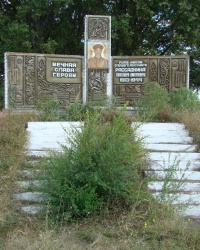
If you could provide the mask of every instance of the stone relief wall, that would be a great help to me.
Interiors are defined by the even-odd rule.
[[[65,108],[68,103],[74,103],[77,99],[82,102],[95,101],[105,95],[109,96],[113,95],[117,98],[120,106],[128,102],[128,106],[134,107],[136,101],[143,93],[143,88],[145,81],[157,82],[169,91],[174,88],[178,88],[189,85],[189,58],[186,56],[134,56],[130,57],[126,56],[120,57],[117,56],[111,57],[111,16],[95,16],[89,15],[85,17],[85,29],[84,56],[51,55],[27,53],[15,53],[11,52],[5,53],[5,109],[11,108],[20,110],[27,109],[34,109],[39,99],[45,95],[52,95],[57,97],[60,103],[61,108]]]
[[[55,95],[59,100],[61,107],[65,107],[68,103],[72,103],[79,99],[80,101],[82,98],[82,57],[76,57],[74,56],[70,57],[59,55],[50,55],[32,54],[6,53],[7,68],[6,72],[7,76],[8,100],[8,106],[17,109],[34,109],[36,104],[41,97],[45,95]]]
[[[21,53],[6,53],[6,68],[7,80],[6,87],[8,90],[8,105],[4,108],[25,109],[34,109],[36,104],[41,97],[45,95],[53,95],[57,97],[63,109],[68,103],[72,103],[76,100],[82,101],[83,97],[82,91],[84,83],[82,78],[83,58],[75,56],[31,54]],[[127,102],[129,106],[134,106],[135,102],[143,93],[143,87],[145,81],[157,82],[169,91],[174,88],[178,88],[188,85],[188,68],[189,58],[186,56],[163,56],[155,57],[151,56],[147,57],[112,57],[112,94],[118,99],[120,106]],[[92,101],[96,100],[103,95],[108,95],[107,90],[107,82],[108,68],[99,67],[87,68],[87,78],[88,84],[86,89],[87,91],[88,100]],[[91,36],[96,36],[98,32],[91,29]],[[103,37],[109,35],[99,31],[99,36]]]
[[[144,56],[140,57],[113,57],[113,95],[116,96],[121,106],[128,101],[128,106],[134,106],[135,102],[143,93],[144,81],[157,82],[162,86],[167,89],[168,93],[171,89],[178,88],[183,86],[187,87],[189,75],[188,70],[189,58],[186,56],[160,56],[156,57],[152,56]]]

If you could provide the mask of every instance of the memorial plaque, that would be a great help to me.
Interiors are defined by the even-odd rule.
[[[175,88],[179,88],[183,86],[187,87],[188,83],[189,73],[188,74],[189,56],[140,56],[142,57],[137,56],[135,57],[113,57],[113,94],[118,100],[121,106],[122,105],[128,102],[128,106],[134,106],[135,102],[143,93],[143,87],[145,82],[157,82],[169,91]]]
[[[5,89],[7,89],[7,97],[5,108],[24,109],[34,109],[39,99],[45,95],[53,95],[57,97],[60,103],[61,107],[65,107],[68,103],[72,103],[79,99],[82,100],[82,57],[78,56],[52,55],[17,53],[6,53],[5,56],[6,79],[5,84]]]

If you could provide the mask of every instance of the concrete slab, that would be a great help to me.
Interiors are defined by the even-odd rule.
[[[189,136],[189,132],[188,131],[183,129],[177,130],[173,130],[167,129],[163,130],[163,129],[158,130],[154,129],[153,130],[151,129],[148,130],[141,127],[137,130],[139,134],[141,134],[143,136],[149,136],[153,137],[158,136],[162,136],[164,134],[167,136],[177,136],[184,137]]]
[[[155,151],[164,152],[164,151],[171,152],[195,152],[197,149],[197,145],[185,144],[187,145],[181,144],[175,144],[159,143],[160,144],[152,143],[145,143],[144,146],[147,149],[151,151]]]
[[[25,189],[30,189],[30,188],[32,189],[40,187],[45,181],[41,180],[30,180],[28,181],[17,181],[17,183],[16,183],[18,187],[24,190]]]
[[[80,127],[84,125],[83,124],[82,122],[29,122],[28,125],[27,131],[29,134],[28,150],[30,151],[32,150],[36,151],[49,149],[58,150],[61,148],[60,144],[68,146],[70,146],[69,139],[71,137],[73,129],[80,130]]]
[[[189,194],[179,193],[171,194],[170,192],[169,196],[166,196],[166,201],[165,199],[164,203],[170,202],[169,203],[175,204],[192,205],[199,205],[200,207],[200,194]],[[155,192],[157,193],[152,193],[153,197],[159,200],[160,194],[159,192]]]
[[[145,171],[145,173],[146,175],[155,179],[161,181],[167,178],[170,180],[184,180],[196,182],[200,182],[200,172],[192,171],[173,171],[172,174],[167,171]]]
[[[149,160],[149,169],[157,171],[161,171],[165,170],[169,168],[173,168],[177,170],[187,170],[191,171],[200,170],[200,161],[191,162],[181,161],[171,161],[167,162],[159,161],[153,161]]]
[[[36,169],[32,170],[21,170],[19,171],[20,175],[24,178],[33,179],[33,178],[37,178],[39,175],[40,173],[41,175],[42,171],[37,169],[35,170]]]
[[[172,153],[166,152],[150,152],[149,154],[149,158],[153,161],[162,161],[166,163],[166,164],[168,163],[172,164],[170,163],[181,161],[187,162],[191,162],[200,161],[200,153],[188,153],[182,152],[178,153],[170,152]]]
[[[136,123],[138,122],[134,123],[133,122],[132,126],[139,126],[139,129],[146,130],[146,131],[155,130],[159,131],[159,130],[176,131],[183,130],[185,129],[185,125],[181,123],[159,123],[155,122],[145,123]]]
[[[179,135],[173,136],[166,136],[165,134],[161,136],[150,136],[152,137],[148,136],[146,137],[140,136],[145,139],[143,139],[144,143],[159,144],[157,143],[174,144],[192,144],[193,142],[193,138],[188,136],[183,137],[177,136]]]
[[[186,192],[199,193],[200,195],[200,182],[198,183],[184,182],[180,187],[178,191],[179,192]],[[164,182],[162,181],[157,181],[153,182],[149,182],[148,184],[148,188],[153,191],[160,191],[162,190],[164,186]],[[172,193],[174,190],[173,188],[179,187],[179,182],[175,182],[177,181],[173,182],[169,182],[169,183],[168,187],[172,187],[171,188]],[[200,214],[200,211],[199,212]]]
[[[188,132],[183,124],[175,123],[144,123],[146,124],[132,123],[133,127],[138,127],[137,134],[138,138],[144,138],[143,143],[145,148],[150,151],[149,156],[149,169],[153,169],[158,171],[144,171],[148,175],[156,174],[157,180],[149,183],[149,187],[152,191],[154,196],[159,195],[165,178],[169,178],[170,172],[165,171],[175,166],[177,170],[172,172],[172,179],[176,180],[174,188],[185,180],[187,181],[179,189],[175,200],[173,200],[173,204],[179,204],[178,207],[183,207],[179,205],[189,203],[189,205],[184,211],[186,216],[200,216],[200,172],[194,171],[192,170],[200,168],[200,153],[195,153],[197,146],[193,144],[193,138],[189,136]],[[39,158],[40,157],[47,156],[51,150],[62,151],[60,144],[70,146],[68,139],[71,129],[74,128],[79,130],[83,123],[77,122],[29,122],[27,130],[29,134],[29,150],[27,154],[31,157]],[[16,197],[21,200],[33,202],[39,198],[36,192],[25,192]],[[33,208],[35,207],[26,206],[21,209],[28,213],[33,213],[38,210]],[[18,185],[25,188],[29,188],[31,182],[20,181]],[[26,169],[23,176],[29,179],[34,178],[32,173]],[[173,194],[169,194],[171,199],[173,198]],[[33,181],[34,186],[39,184]]]
[[[73,127],[80,127],[85,124],[82,122],[62,122],[58,121],[60,122],[28,122],[27,125],[27,131],[40,130],[38,131],[45,130],[54,128],[56,129],[65,128],[65,129]]]
[[[179,207],[177,210],[179,213],[186,217],[193,218],[200,218],[200,205],[186,205],[188,206]]]
[[[132,126],[139,126],[138,130],[137,131],[138,136],[144,138],[144,142],[147,143],[175,143],[184,144],[191,143],[193,142],[193,138],[189,136],[188,132],[183,124],[173,123],[148,123],[140,124],[140,127],[137,123],[133,123]]]
[[[28,151],[27,154],[30,158],[35,158],[48,157],[51,152],[52,151],[42,150],[31,150],[33,151]]]
[[[18,200],[22,201],[35,202],[41,202],[45,200],[45,194],[37,192],[22,192],[24,193],[14,194],[15,199]]]
[[[22,206],[21,208],[22,212],[29,214],[35,215],[36,214],[40,213],[45,207],[41,205],[31,205],[27,206]]]

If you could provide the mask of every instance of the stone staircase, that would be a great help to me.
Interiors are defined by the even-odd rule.
[[[197,152],[197,146],[193,144],[193,140],[185,129],[183,124],[173,123],[144,123],[139,126],[138,131],[138,137],[144,138],[144,146],[148,151],[149,166],[145,173],[150,177],[149,188],[155,198],[162,202],[167,198],[173,204],[177,205],[178,209],[184,216],[193,217],[200,217],[200,153]],[[27,129],[29,136],[27,155],[27,159],[20,173],[21,177],[17,184],[18,188],[15,196],[16,200],[21,201],[21,208],[23,212],[34,214],[39,212],[42,208],[39,202],[45,198],[43,194],[34,191],[40,183],[35,177],[40,170],[40,158],[47,155],[50,150],[61,150],[61,145],[69,145],[67,138],[70,134],[71,129],[78,128],[82,125],[80,122],[29,122]]]
[[[138,132],[140,136],[144,137],[144,146],[149,152],[149,167],[145,174],[150,176],[155,175],[154,181],[149,182],[149,188],[157,199],[162,201],[163,198],[167,198],[172,204],[178,205],[177,207],[184,216],[191,217],[200,217],[200,153],[197,152],[197,146],[193,144],[193,139],[185,128],[183,124],[173,123],[146,123],[141,125]],[[164,192],[166,192],[165,197],[162,197]]]

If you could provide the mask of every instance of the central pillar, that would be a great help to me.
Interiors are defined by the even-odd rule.
[[[95,16],[87,15],[85,18],[85,49],[84,47],[85,55],[85,80],[83,92],[83,102],[90,101],[95,101],[100,99],[105,96],[112,96],[112,84],[111,47],[111,16]]]

